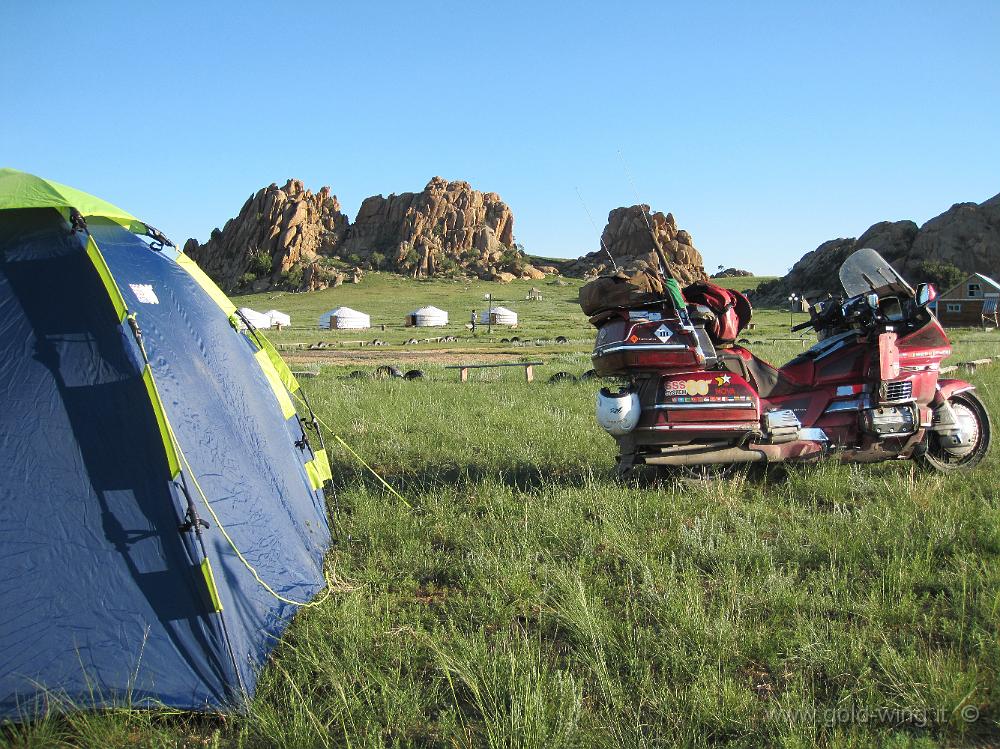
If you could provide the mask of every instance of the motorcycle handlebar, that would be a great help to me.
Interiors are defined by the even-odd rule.
[[[792,327],[791,329],[794,333],[809,328],[813,327],[813,321],[811,320],[799,324]]]

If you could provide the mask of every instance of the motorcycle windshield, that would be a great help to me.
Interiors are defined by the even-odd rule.
[[[842,265],[839,272],[839,277],[848,298],[870,293],[891,285],[901,286],[912,293],[912,289],[902,277],[874,249],[859,249],[851,255]]]

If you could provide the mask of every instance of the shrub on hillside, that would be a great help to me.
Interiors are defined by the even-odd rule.
[[[250,270],[258,277],[268,276],[272,270],[272,256],[265,250],[257,248],[251,251],[250,258],[251,256]]]
[[[961,282],[966,274],[959,268],[953,264],[945,262],[931,260],[927,260],[920,263],[917,268],[915,283],[927,282],[933,283],[939,291],[946,291]]]
[[[303,283],[304,270],[302,264],[297,263],[290,268],[285,277],[286,284],[291,288],[295,289],[301,287]]]

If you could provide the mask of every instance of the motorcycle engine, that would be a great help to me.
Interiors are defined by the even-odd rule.
[[[916,411],[913,404],[904,404],[900,405],[887,405],[869,408],[861,411],[861,428],[866,432],[882,437],[907,435],[912,434],[916,431]]]

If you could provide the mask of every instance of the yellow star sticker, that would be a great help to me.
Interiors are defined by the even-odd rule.
[[[723,375],[715,378],[717,385],[721,386],[721,385],[730,383],[731,379],[730,375]]]

